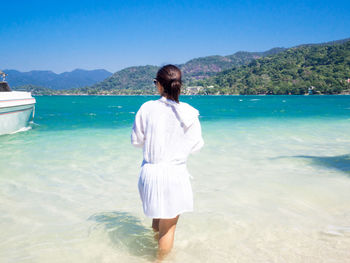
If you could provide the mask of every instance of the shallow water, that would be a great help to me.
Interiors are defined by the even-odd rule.
[[[167,261],[174,262],[350,262],[350,96],[184,96],[183,100],[199,109],[205,146],[199,153],[188,158],[188,168],[193,177],[192,183],[196,211],[181,215],[177,228],[174,249]],[[88,97],[70,96],[52,97],[37,97],[35,123],[30,130],[0,137],[0,251],[0,262],[153,262],[157,246],[150,226],[151,219],[144,217],[137,189],[138,172],[142,159],[141,150],[130,146],[130,130],[135,113],[142,102],[159,97],[144,96]]]

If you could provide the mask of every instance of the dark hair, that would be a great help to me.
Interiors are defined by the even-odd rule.
[[[164,89],[164,96],[179,103],[179,97],[181,90],[182,83],[181,76],[182,75],[180,69],[173,65],[169,64],[162,67],[162,68],[158,70],[156,79],[161,85]]]

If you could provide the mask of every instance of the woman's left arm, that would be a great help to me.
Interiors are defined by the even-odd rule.
[[[198,116],[192,125],[191,125],[186,133],[189,138],[190,142],[190,153],[193,154],[198,153],[201,148],[203,147],[204,143],[204,141],[202,137],[201,127],[199,119],[198,120]]]

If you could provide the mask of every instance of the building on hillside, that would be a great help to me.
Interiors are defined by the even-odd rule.
[[[189,86],[184,89],[184,94],[187,95],[195,95],[199,93],[199,92],[203,90],[203,87],[201,86]]]
[[[314,91],[314,88],[316,87],[312,86],[308,88],[308,93],[309,95],[313,95]]]

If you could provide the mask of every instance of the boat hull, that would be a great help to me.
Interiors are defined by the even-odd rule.
[[[21,105],[8,107],[0,108],[0,135],[13,133],[22,129],[29,126],[29,122],[33,120],[34,116],[35,106],[35,104],[28,104],[26,105]]]
[[[34,118],[35,106],[36,100],[32,97],[30,92],[12,91],[7,92],[0,92],[0,135],[13,133],[29,126],[29,122]]]

